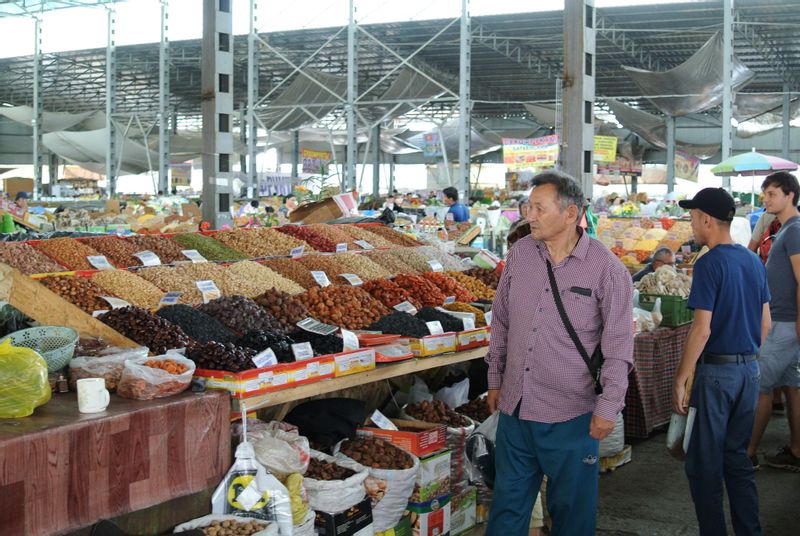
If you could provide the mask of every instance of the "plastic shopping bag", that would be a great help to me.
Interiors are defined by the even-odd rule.
[[[257,459],[265,468],[281,480],[293,473],[305,474],[310,458],[310,448],[308,439],[300,435],[295,426],[273,421],[265,427],[260,427],[257,433],[248,431],[248,435],[252,437],[257,434],[260,438],[253,440],[253,445]],[[281,427],[285,425],[291,430],[285,430]]]
[[[317,451],[312,451],[311,455],[314,459],[328,463],[335,463],[354,472],[350,477],[342,480],[318,480],[306,477],[304,483],[309,499],[309,504],[314,510],[331,513],[336,513],[346,510],[362,501],[365,497],[366,493],[364,482],[369,475],[368,469],[355,461],[341,458],[337,459]]]
[[[488,418],[466,439],[466,456],[472,481],[485,483],[488,488],[492,489],[495,477],[495,442],[500,412],[495,412]]]
[[[132,359],[146,358],[149,352],[148,348],[144,347],[136,348],[111,348],[104,350],[98,356],[81,356],[73,358],[69,364],[69,383],[71,391],[77,391],[77,380],[84,378],[104,378],[107,390],[112,391],[116,389],[122,376],[125,366],[125,362]]]
[[[6,339],[0,346],[0,418],[17,418],[30,416],[35,408],[45,404],[50,400],[52,392],[48,379],[48,371],[47,364],[37,352],[28,348],[12,346],[10,339]]]
[[[117,393],[122,397],[140,400],[148,400],[176,395],[187,389],[191,383],[192,377],[196,367],[195,363],[177,352],[171,351],[164,355],[148,358],[131,359],[125,362],[125,366],[117,388]],[[166,361],[170,360],[185,367],[185,371],[179,374],[174,374],[168,371],[146,365],[147,361]]]

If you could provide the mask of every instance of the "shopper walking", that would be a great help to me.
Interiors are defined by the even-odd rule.
[[[711,249],[696,262],[688,305],[696,311],[673,386],[673,410],[680,414],[687,414],[685,399],[687,381],[695,370],[690,402],[696,413],[688,448],[685,466],[701,536],[726,535],[726,527],[723,509],[723,481],[727,488],[734,531],[738,535],[757,536],[761,534],[758,510],[758,499],[753,470],[746,451],[755,415],[759,370],[756,358],[759,342],[766,333],[770,319],[768,304],[770,296],[763,265],[754,253],[735,243],[730,234],[730,225],[735,213],[733,198],[722,188],[705,188],[691,200],[680,201],[680,206],[691,210],[691,224],[696,242]]]
[[[800,319],[798,315],[798,282],[800,278],[800,217],[796,207],[800,198],[800,185],[795,177],[787,172],[777,172],[768,176],[762,185],[766,211],[776,215],[781,226],[772,244],[766,266],[767,277],[772,298],[770,305],[773,327],[764,341],[759,352],[759,363],[761,374],[757,414],[748,452],[752,457],[754,465],[758,466],[757,449],[770,418],[772,409],[772,389],[782,386],[786,395],[790,434],[790,444],[784,447],[775,456],[767,456],[767,463],[771,466],[800,472],[800,342]]]
[[[558,536],[587,536],[595,534],[597,499],[599,441],[612,432],[616,417],[623,407],[633,353],[632,284],[628,271],[602,243],[591,238],[579,227],[584,195],[573,178],[556,171],[546,171],[533,178],[528,217],[532,234],[521,238],[510,250],[493,306],[492,339],[488,357],[488,402],[491,410],[500,409],[496,443],[496,475],[493,502],[486,534],[490,536],[515,536],[527,533],[531,509],[544,474],[548,477],[548,510],[553,521],[552,534]],[[592,374],[585,360],[601,347],[605,358],[601,373]]]

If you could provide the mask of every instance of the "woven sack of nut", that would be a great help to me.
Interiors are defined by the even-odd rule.
[[[104,378],[106,389],[112,392],[116,389],[125,368],[125,364],[128,360],[146,358],[149,351],[145,346],[136,348],[110,348],[103,350],[99,356],[79,356],[72,359],[69,364],[69,386],[72,391],[77,391],[77,380],[84,378]]]
[[[176,395],[188,388],[190,384],[196,367],[194,362],[186,358],[176,351],[171,351],[164,355],[148,358],[142,358],[125,361],[125,367],[118,385],[117,392],[122,397],[140,400],[148,400]]]
[[[312,450],[310,464],[304,478],[304,485],[308,495],[309,504],[313,510],[335,514],[346,510],[362,501],[366,495],[364,482],[369,476],[368,468],[354,461],[343,458],[334,458],[316,450]]]
[[[201,530],[205,536],[279,536],[278,524],[258,519],[232,515],[210,514],[179,525],[174,529],[173,533],[177,534],[197,529]]]
[[[355,439],[346,439],[334,446],[334,458],[356,461],[352,456],[359,456],[369,472],[370,477],[364,481],[366,491],[372,502],[373,528],[376,533],[385,531],[395,527],[402,517],[412,493],[419,468],[419,459],[406,451],[380,439],[374,438],[359,437]],[[369,466],[368,460],[382,459],[382,461]]]

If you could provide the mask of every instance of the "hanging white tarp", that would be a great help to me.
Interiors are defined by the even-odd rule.
[[[747,138],[783,127],[783,95],[769,95],[738,93],[735,98],[733,106],[733,116],[738,122],[736,129],[736,135],[741,138]],[[794,100],[790,105],[790,120],[800,118],[800,100]]]
[[[337,76],[306,69],[303,74],[298,74],[292,82],[274,99],[268,105],[256,111],[258,116],[268,130],[276,130],[289,131],[317,122],[337,107],[341,105],[346,93],[347,81],[345,77]]]
[[[42,132],[44,133],[72,129],[75,127],[80,127],[81,123],[91,118],[97,112],[87,112],[75,114],[64,112],[53,112],[43,111],[43,119]],[[14,107],[0,107],[0,114],[11,120],[29,127],[32,127],[34,116],[33,108],[29,106],[16,106]]]
[[[723,56],[723,39],[721,33],[718,32],[685,62],[668,71],[656,72],[626,66],[622,66],[645,96],[664,114],[674,116],[681,116],[706,110],[720,104],[723,97]],[[734,55],[732,67],[732,91],[738,91],[753,79],[755,74]]]
[[[44,134],[42,138],[42,144],[49,150],[70,163],[76,164],[91,170],[104,172],[106,160],[106,148],[108,144],[108,133],[106,128],[97,130],[78,132],[63,131]],[[150,171],[158,166],[158,152],[150,151],[141,143],[119,136],[116,157],[119,162],[120,173],[135,174]]]

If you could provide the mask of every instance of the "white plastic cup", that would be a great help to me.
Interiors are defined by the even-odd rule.
[[[108,406],[110,402],[110,396],[109,392],[105,387],[105,378],[85,378],[77,380],[78,405],[80,413],[92,413],[103,412]]]

